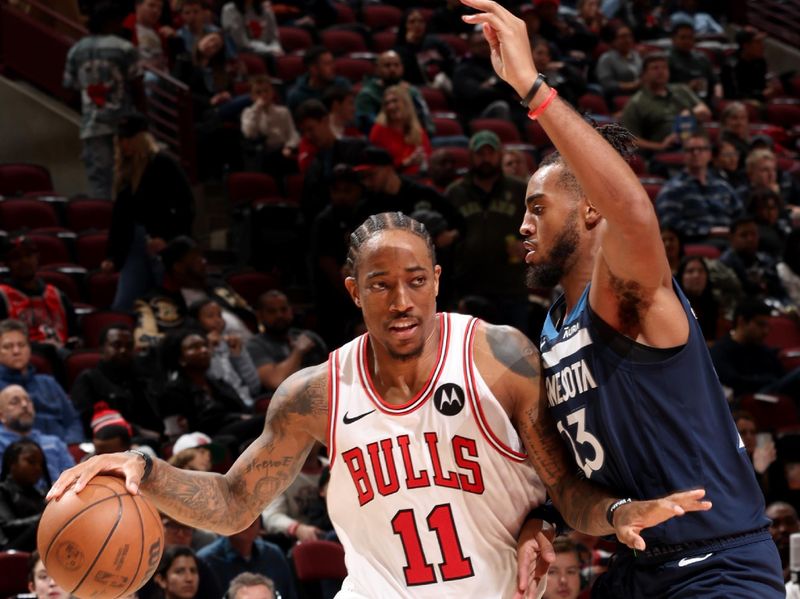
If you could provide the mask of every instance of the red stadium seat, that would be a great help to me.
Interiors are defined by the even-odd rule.
[[[552,145],[551,141],[538,121],[529,121],[526,125],[526,137],[528,142],[541,149],[541,148]]]
[[[460,58],[467,54],[469,47],[467,40],[455,34],[436,34],[435,37],[447,43],[453,51],[456,56]]]
[[[10,598],[22,593],[28,593],[28,562],[31,554],[23,551],[7,550],[9,551],[0,551],[0,572],[3,574],[0,577],[0,599]]]
[[[35,199],[25,198],[0,200],[0,227],[7,231],[16,231],[22,229],[31,229],[45,227],[57,227],[61,225],[55,208],[50,203]]]
[[[714,246],[702,244],[687,244],[684,248],[684,254],[687,256],[700,256],[709,259],[717,259],[720,257],[721,253],[720,249]]]
[[[284,55],[275,58],[275,76],[285,82],[293,82],[305,72],[305,67],[301,56],[295,55]]]
[[[244,65],[248,75],[250,76],[267,74],[266,66],[263,59],[256,54],[246,53],[238,53],[238,58]]]
[[[109,309],[114,300],[119,279],[119,273],[108,273],[100,271],[95,271],[87,275],[87,298],[90,304],[97,309],[102,310]]]
[[[81,234],[77,237],[75,244],[76,259],[77,263],[88,270],[99,269],[101,262],[107,257],[108,238],[108,234],[105,230],[100,232],[89,232]]]
[[[309,32],[302,28],[286,26],[278,27],[278,32],[281,45],[285,52],[290,53],[304,50],[313,46],[313,40]]]
[[[75,278],[66,273],[50,269],[46,269],[37,271],[37,275],[47,283],[52,285],[64,293],[73,304],[82,301],[80,290]]]
[[[99,362],[102,358],[102,353],[95,350],[75,350],[65,359],[66,381],[66,390],[69,393],[78,375],[85,370],[96,367]]]
[[[800,347],[796,347],[782,350],[779,354],[779,358],[783,367],[786,372],[793,370],[800,367]]]
[[[628,164],[635,174],[641,177],[642,176],[647,174],[647,165],[643,158],[638,154],[632,154],[627,160]]]
[[[449,102],[446,95],[441,90],[430,87],[424,86],[419,88],[420,91],[431,112],[446,112],[450,110]]]
[[[306,582],[327,579],[342,579],[347,576],[347,572],[344,559],[344,549],[339,543],[321,540],[313,540],[297,544],[292,548],[291,557],[297,577],[300,582]]]
[[[488,130],[497,134],[502,143],[519,143],[522,141],[516,126],[506,120],[490,118],[473,119],[469,124],[471,132],[473,135],[479,131]]]
[[[394,6],[377,4],[364,6],[362,10],[362,19],[365,25],[372,30],[377,31],[388,29],[396,28],[400,26],[403,16],[402,10]]]
[[[471,160],[469,150],[466,148],[455,146],[449,146],[444,148],[452,159],[456,170],[465,170],[469,168]]]
[[[454,136],[463,135],[464,133],[460,123],[456,119],[437,117],[432,117],[437,137],[438,136]]]
[[[355,83],[359,82],[366,76],[372,75],[374,68],[374,63],[370,60],[346,57],[340,57],[335,59],[335,66],[337,75],[344,77]]]
[[[769,320],[769,332],[764,342],[767,346],[775,348],[784,349],[800,347],[800,328],[793,319],[786,316],[771,316]]]
[[[135,324],[135,319],[131,314],[124,312],[120,312],[108,310],[101,310],[84,315],[81,319],[80,325],[85,347],[90,348],[96,348],[100,346],[100,338],[103,331],[112,325],[126,325],[132,329]]]
[[[374,51],[380,53],[391,49],[396,45],[397,34],[393,31],[381,31],[373,34],[372,39],[372,46]]]
[[[41,165],[22,163],[0,164],[0,195],[5,196],[21,195],[32,192],[53,193],[53,188],[52,178],[48,169]]]
[[[614,112],[618,112],[623,110],[627,104],[631,97],[632,96],[626,95],[619,95],[612,98],[613,108]]]
[[[367,52],[368,48],[362,35],[356,31],[345,29],[330,28],[320,32],[320,37],[323,45],[336,56],[341,56],[356,52]]]
[[[36,353],[31,353],[30,363],[34,368],[37,373],[42,374],[46,374],[53,375],[53,369],[52,365],[48,359],[41,355]]]
[[[63,240],[56,235],[44,234],[26,234],[36,245],[39,257],[39,267],[54,264],[67,264],[71,263],[71,257],[67,247]]]
[[[337,23],[341,24],[356,23],[356,17],[355,13],[351,7],[346,4],[342,2],[335,2],[334,7],[337,13]]]
[[[581,96],[578,100],[578,108],[584,111],[595,114],[604,115],[609,115],[609,110],[605,100],[602,96],[597,94],[588,93]]]
[[[280,288],[280,283],[279,278],[271,274],[257,271],[244,271],[230,274],[226,278],[227,283],[253,307],[257,306],[257,301],[261,294],[272,289]]]
[[[785,396],[769,394],[749,394],[738,398],[740,409],[747,411],[755,418],[759,430],[774,431],[783,427],[791,426],[798,423],[797,411],[793,401]]]
[[[238,207],[250,203],[258,198],[271,197],[279,195],[277,184],[272,176],[264,173],[248,172],[240,172],[229,175],[227,183],[228,199],[231,206]]]
[[[766,120],[770,123],[786,129],[789,129],[796,125],[800,125],[800,100],[792,99],[782,99],[769,102],[766,106]]]
[[[92,229],[99,230],[110,230],[113,204],[110,200],[82,198],[76,198],[68,202],[65,207],[66,217],[66,224],[72,230],[78,232]]]
[[[640,182],[650,198],[650,200],[654,202],[656,197],[664,184],[664,179],[657,177],[640,177]]]

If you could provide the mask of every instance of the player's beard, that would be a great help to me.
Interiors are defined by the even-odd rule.
[[[529,264],[526,275],[526,283],[529,288],[551,288],[556,286],[567,272],[572,258],[578,249],[579,239],[577,230],[578,210],[576,209],[569,214],[563,227],[555,239],[547,260],[537,264]]]
[[[424,347],[424,342],[421,342],[418,347],[413,348],[407,352],[403,353],[399,353],[388,347],[388,352],[391,358],[398,361],[407,361],[418,358],[422,355]]]

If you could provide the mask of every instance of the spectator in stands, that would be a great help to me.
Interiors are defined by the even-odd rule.
[[[159,400],[167,434],[172,430],[172,426],[167,426],[167,420],[177,420],[179,432],[200,431],[213,438],[217,437],[232,449],[234,455],[238,455],[240,446],[259,436],[263,427],[264,415],[253,416],[250,411],[232,387],[223,381],[209,376],[210,354],[206,337],[191,330],[183,330],[166,336],[163,345],[163,356],[165,368],[172,374]]]
[[[220,31],[219,27],[207,20],[205,12],[205,0],[182,0],[180,7],[180,12],[181,20],[183,24],[177,32],[184,44],[184,52],[189,53],[193,52],[198,41],[206,34]],[[230,38],[224,37],[226,58],[232,59],[236,57],[237,53],[235,46]]]
[[[733,144],[739,154],[740,162],[743,164],[750,148],[749,117],[746,106],[741,102],[731,102],[725,106],[720,115],[720,141]]]
[[[147,122],[142,115],[130,114],[120,124],[117,139],[117,158],[114,191],[115,199],[108,241],[108,259],[100,266],[106,271],[119,270],[121,276],[112,306],[115,310],[129,311],[136,299],[161,283],[161,267],[155,256],[173,238],[190,233],[194,214],[194,198],[188,179],[176,158],[160,149],[154,138],[147,130]]]
[[[360,224],[356,209],[362,197],[362,190],[357,173],[348,165],[340,164],[334,168],[328,183],[331,202],[314,219],[311,228],[309,257],[311,268],[311,282],[313,287],[318,321],[318,330],[329,347],[335,347],[345,342],[345,326],[360,315],[344,285],[343,269],[345,265],[350,235]]]
[[[62,82],[65,88],[79,90],[81,97],[81,113],[80,136],[83,148],[81,158],[85,166],[89,182],[89,192],[92,197],[111,199],[114,174],[114,137],[121,116],[132,109],[134,98],[140,95],[140,74],[137,51],[132,44],[121,37],[121,8],[112,0],[94,4],[88,20],[89,35],[78,41],[68,52]]]
[[[547,574],[547,587],[541,599],[577,599],[581,590],[581,566],[579,553],[577,545],[567,537],[559,537],[553,540],[553,549],[555,553],[555,560],[550,564]]]
[[[129,31],[130,38],[139,53],[139,61],[141,66],[168,72],[171,55],[183,49],[183,42],[171,25],[160,23],[163,7],[163,0],[135,0],[134,12],[126,18],[123,24]]]
[[[330,116],[324,104],[316,100],[310,100],[301,105],[295,113],[295,121],[303,139],[298,159],[302,174],[304,161],[308,163],[305,173],[301,206],[306,217],[310,222],[329,202],[329,192],[327,184],[334,167],[339,164],[355,165],[366,143],[362,139],[345,138],[337,139],[330,126]],[[314,147],[314,156],[310,160],[303,150],[303,148]]]
[[[460,0],[446,0],[443,4],[435,9],[430,19],[430,31],[435,33],[452,34],[467,34],[471,32],[474,26],[468,24],[463,21],[462,17],[470,12],[468,8],[461,3]]]
[[[132,430],[131,426],[118,411],[110,409],[105,402],[100,402],[94,405],[94,413],[91,421],[92,441],[94,448],[92,455],[99,455],[126,451],[132,449]]]
[[[208,372],[210,377],[224,381],[234,388],[241,399],[247,407],[252,407],[261,389],[261,383],[256,369],[248,352],[244,351],[242,335],[227,332],[221,306],[214,300],[208,297],[193,303],[188,310],[189,315],[205,333],[208,340],[211,353],[211,365]]]
[[[635,94],[625,106],[622,116],[622,124],[636,136],[636,143],[640,149],[651,151],[663,151],[674,145],[679,139],[676,129],[676,117],[681,116],[693,117],[698,121],[708,121],[711,116],[710,110],[687,86],[680,84],[669,84],[669,69],[667,55],[660,53],[652,53],[643,58],[642,73],[642,89]]]
[[[118,411],[126,421],[131,423],[136,436],[157,439],[164,427],[153,392],[152,372],[148,372],[134,354],[134,347],[132,331],[126,324],[112,324],[101,335],[102,358],[96,367],[85,370],[78,375],[71,390],[71,399],[82,420],[87,437],[91,431],[91,419],[97,405],[103,401],[112,409]]]
[[[35,427],[39,432],[58,436],[67,443],[78,443],[84,440],[83,430],[78,416],[68,396],[52,376],[44,374],[36,374],[35,369],[30,363],[31,349],[26,325],[18,320],[8,319],[0,322],[0,389],[14,384],[23,387],[32,400],[37,413]]]
[[[786,239],[792,228],[787,216],[784,212],[780,195],[772,189],[761,187],[752,189],[746,201],[748,212],[754,216],[758,227],[759,239],[759,251],[764,252],[777,261],[782,256]]]
[[[755,218],[751,216],[743,216],[736,219],[731,225],[729,241],[730,247],[720,256],[720,261],[733,270],[739,279],[746,294],[763,298],[769,298],[780,303],[785,300],[785,292],[782,287],[776,271],[776,260],[764,252],[758,251],[759,241],[758,225]]]
[[[43,473],[38,486],[42,489],[49,488],[52,481],[56,480],[64,470],[73,466],[75,462],[65,443],[60,437],[44,433],[36,428],[36,411],[34,405],[25,389],[17,385],[11,385],[0,391],[0,453],[4,452],[12,443],[25,439],[35,442],[41,449],[46,459],[46,473]]]
[[[36,536],[39,520],[46,504],[43,490],[36,485],[42,477],[49,479],[46,467],[44,454],[41,447],[31,439],[24,438],[10,444],[2,454],[2,471],[0,471],[0,551],[14,550],[31,552],[36,549]]]
[[[415,8],[409,8],[405,13],[397,34],[397,42],[394,48],[402,61],[405,80],[416,86],[429,85],[448,93],[452,90],[451,78],[455,62],[453,51],[447,43],[427,31],[427,25],[422,12]]]
[[[539,34],[550,42],[560,48],[566,48],[569,34],[567,23],[559,14],[560,0],[535,0],[532,2],[534,11],[539,19]]]
[[[348,80],[336,75],[336,69],[333,55],[330,50],[322,46],[316,46],[306,50],[302,62],[308,71],[298,78],[294,85],[289,89],[287,97],[287,106],[294,112],[305,102],[312,99],[321,101],[324,93],[327,88],[333,85],[350,88],[351,86]]]
[[[770,434],[764,433],[768,438],[764,441],[764,437],[759,438],[758,426],[753,416],[748,412],[741,410],[737,410],[732,413],[734,421],[747,453],[753,465],[754,473],[765,496],[770,493],[770,479],[773,469],[769,467],[776,462],[777,455],[776,447]]]
[[[524,152],[520,150],[510,150],[506,149],[503,151],[502,166],[504,175],[511,177],[519,178],[527,181],[531,174]]]
[[[777,160],[775,155],[771,150],[763,148],[754,148],[748,154],[745,161],[745,169],[747,177],[747,183],[737,191],[741,196],[747,197],[752,190],[763,186],[779,193],[785,206],[795,206],[800,205],[800,190],[790,174],[785,172],[779,173],[777,167]]]
[[[441,148],[433,151],[429,161],[428,176],[431,186],[441,193],[454,181],[458,178],[458,174],[452,154],[447,149]]]
[[[196,599],[199,588],[198,563],[197,557],[191,548],[183,546],[168,546],[164,550],[159,564],[153,577],[154,582],[161,590],[161,598],[166,599]]]
[[[582,72],[565,60],[553,60],[553,46],[544,38],[537,35],[532,44],[534,60],[538,71],[546,76],[548,81],[558,88],[560,96],[573,105],[577,105],[578,98],[586,91],[587,82]]]
[[[743,212],[742,202],[731,186],[708,169],[711,159],[711,148],[709,140],[704,133],[692,133],[684,143],[684,170],[667,182],[656,197],[655,205],[661,225],[676,228],[687,243],[702,242],[725,246],[719,239],[727,235],[733,220]],[[716,239],[709,239],[710,235]]]
[[[418,89],[404,80],[404,67],[399,54],[393,50],[381,53],[376,59],[374,76],[365,79],[355,101],[356,119],[358,126],[365,134],[369,134],[379,113],[383,107],[385,92],[389,87],[400,85],[406,88],[411,97],[416,115],[422,126],[428,134],[433,134],[435,130],[428,108],[427,104]]]
[[[260,538],[261,526],[261,517],[259,517],[249,527],[238,533],[226,537],[222,537],[200,550],[197,555],[209,563],[223,588],[227,588],[236,576],[245,572],[257,573],[268,577],[274,581],[277,590],[283,599],[296,599],[296,593],[292,574],[287,560],[279,547]]]
[[[748,181],[743,168],[740,168],[740,155],[735,145],[729,141],[719,140],[717,143],[712,145],[712,170],[716,175],[724,180],[732,187],[736,190]]]
[[[680,267],[684,254],[684,242],[681,233],[673,227],[661,223],[660,227],[662,240],[670,267],[672,274],[676,275]]]
[[[635,40],[631,28],[620,22],[613,22],[605,27],[603,34],[609,41],[611,48],[600,56],[595,67],[596,76],[609,102],[616,96],[623,95],[632,95],[640,89],[643,62],[640,54],[635,48]]]
[[[452,184],[446,192],[447,199],[461,214],[465,223],[462,236],[455,248],[455,268],[454,279],[458,295],[483,295],[497,305],[498,312],[504,317],[504,322],[526,331],[528,310],[527,291],[524,281],[524,264],[521,241],[518,232],[524,206],[518,199],[524,197],[526,182],[505,176],[502,171],[502,148],[498,136],[490,131],[478,131],[469,141],[471,167],[469,173],[462,179]],[[482,273],[481,278],[474,275],[478,272]]]
[[[170,459],[170,463],[175,466],[184,469],[203,471],[211,471],[214,465],[225,459],[225,449],[220,444],[214,443],[210,437],[201,432],[192,432],[180,436],[175,442],[172,448],[173,455]]]
[[[415,112],[410,95],[404,85],[394,85],[384,90],[382,107],[376,118],[369,135],[369,141],[374,145],[385,148],[391,155],[396,168],[403,174],[414,175],[427,170],[427,163],[432,150],[430,141]]]
[[[631,28],[637,40],[654,40],[668,37],[661,19],[661,8],[658,3],[651,0],[635,0],[631,2],[616,2],[617,11],[609,11],[605,4],[615,4],[611,2],[603,2],[604,12],[611,18],[621,20]]]
[[[300,329],[293,326],[294,314],[292,306],[285,294],[277,290],[270,290],[259,296],[257,313],[262,333],[251,338],[247,344],[247,349],[257,369],[263,387],[271,394],[288,377],[301,369],[323,362],[328,354],[324,341],[313,331]]]
[[[696,256],[686,256],[682,261],[676,277],[681,288],[689,301],[695,316],[701,327],[706,342],[713,342],[717,337],[717,327],[720,311],[718,303],[714,296],[709,269],[703,257]]]
[[[357,128],[356,123],[355,93],[351,88],[332,86],[327,89],[323,96],[323,102],[329,112],[330,118],[330,126],[334,134],[337,138],[348,137],[362,137],[361,131]]]
[[[26,235],[3,239],[1,253],[8,270],[8,279],[0,285],[0,320],[11,318],[25,323],[28,328],[30,342],[40,349],[53,361],[55,352],[47,351],[48,346],[61,350],[76,341],[77,323],[73,305],[65,293],[37,276],[38,266],[38,249],[35,242]]]
[[[242,111],[241,118],[241,132],[247,142],[252,145],[252,151],[257,154],[257,170],[263,170],[275,176],[280,176],[290,171],[291,161],[297,149],[300,139],[290,112],[287,107],[276,104],[276,93],[269,77],[265,75],[256,75],[250,79],[250,97],[253,103]]]
[[[226,35],[232,40],[237,51],[254,53],[264,57],[282,55],[283,51],[278,34],[278,28],[276,18],[269,1],[253,0],[234,0],[223,5],[221,13],[221,25]]]
[[[736,33],[737,52],[727,61],[722,70],[722,79],[724,87],[725,97],[731,99],[747,99],[763,101],[770,99],[783,92],[778,78],[768,78],[768,68],[764,53],[764,34],[750,27],[745,27]]]
[[[800,367],[789,373],[785,373],[775,350],[763,345],[769,331],[769,317],[771,310],[761,299],[745,298],[739,303],[734,314],[734,326],[728,335],[723,336],[711,346],[710,353],[721,384],[732,389],[734,397],[748,393],[768,393],[783,394],[793,397],[800,397]]]
[[[226,594],[227,599],[275,599],[275,585],[273,581],[264,575],[247,572],[238,575],[231,581]]]
[[[152,347],[165,332],[177,329],[184,325],[189,304],[207,297],[214,299],[222,308],[222,314],[228,330],[241,335],[246,341],[252,334],[246,323],[255,321],[253,312],[248,303],[224,282],[208,277],[206,260],[201,249],[194,240],[184,235],[172,239],[160,253],[165,272],[164,284],[136,301],[134,308],[138,319],[133,341],[137,348]]]
[[[790,504],[782,501],[778,501],[767,506],[766,511],[766,516],[772,520],[770,527],[770,532],[779,552],[784,573],[784,580],[789,581],[791,577],[790,564],[790,538],[792,534],[800,532],[800,520],[796,509]]]
[[[785,246],[782,261],[778,263],[776,269],[782,285],[793,305],[800,307],[800,229],[795,229],[788,236],[785,241]]]
[[[675,83],[682,83],[688,85],[697,96],[707,102],[718,99],[722,97],[722,87],[711,63],[707,56],[702,52],[694,50],[695,40],[695,28],[691,22],[679,21],[673,27],[671,34],[672,45],[669,54],[670,82]]]
[[[566,17],[570,30],[567,45],[570,50],[577,51],[583,54],[583,56],[591,60],[600,41],[600,35],[607,22],[605,15],[600,10],[600,0],[578,0],[576,7],[576,13],[574,17]]]

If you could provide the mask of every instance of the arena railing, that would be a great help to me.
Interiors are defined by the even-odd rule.
[[[747,0],[747,19],[748,23],[770,35],[796,48],[800,47],[800,29],[798,25],[800,21],[800,0]]]

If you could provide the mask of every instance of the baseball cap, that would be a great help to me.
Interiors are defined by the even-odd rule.
[[[141,132],[148,130],[148,122],[144,115],[138,112],[129,112],[122,117],[118,123],[117,132],[118,137],[123,138],[130,138]]]
[[[212,460],[215,464],[221,461],[225,458],[225,449],[220,445],[213,442],[209,436],[201,432],[185,433],[178,438],[173,446],[172,452],[174,456],[184,450],[200,447],[205,447],[211,452]]]
[[[501,141],[497,134],[488,130],[483,130],[474,134],[469,141],[469,150],[474,152],[478,150],[482,147],[488,145],[494,149],[499,150],[501,146]]]
[[[362,151],[357,165],[352,169],[357,172],[361,172],[379,166],[393,166],[393,160],[391,154],[383,148],[375,146],[369,146]]]
[[[90,424],[93,435],[97,435],[99,431],[105,428],[113,426],[123,428],[127,430],[129,435],[133,433],[130,425],[118,411],[111,409],[106,402],[98,402],[94,407],[94,412]]]
[[[0,238],[0,257],[4,258],[21,253],[28,252],[34,252],[38,251],[38,247],[34,241],[25,235],[16,235],[18,236],[4,237]]]

